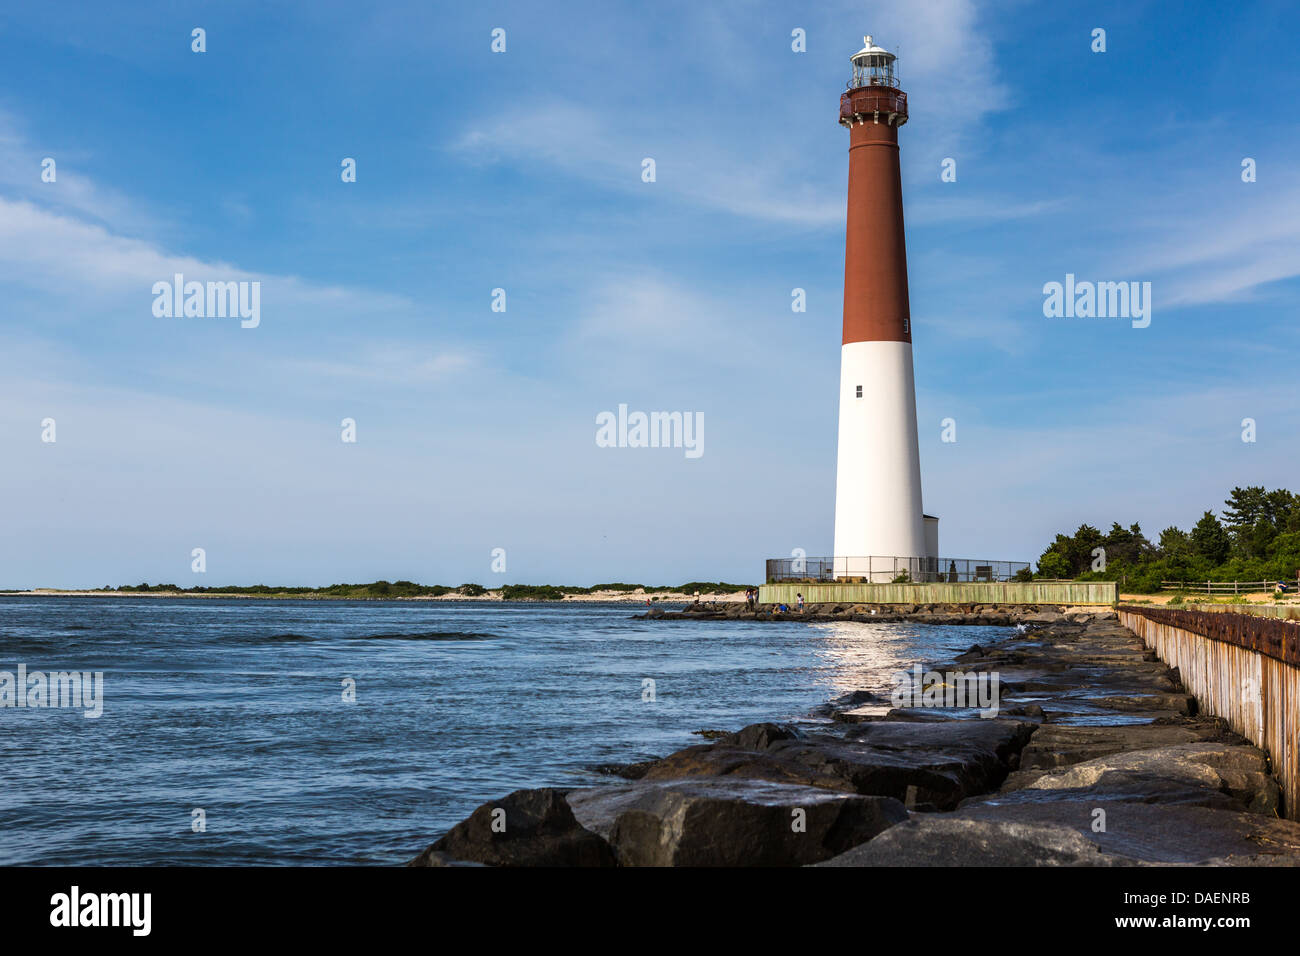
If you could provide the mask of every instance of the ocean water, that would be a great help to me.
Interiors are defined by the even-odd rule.
[[[79,708],[0,708],[0,864],[163,865],[338,865],[403,863],[483,801],[522,787],[599,785],[618,781],[592,771],[596,764],[649,759],[701,741],[697,729],[733,730],[760,720],[806,719],[811,708],[851,689],[889,690],[896,669],[945,657],[1003,631],[996,628],[854,623],[656,622],[635,619],[636,605],[0,597],[0,672],[103,671],[102,716],[88,720]],[[654,701],[642,700],[645,680],[654,680]],[[355,682],[355,702],[344,701],[346,682]],[[195,810],[201,810],[205,829],[195,833]]]

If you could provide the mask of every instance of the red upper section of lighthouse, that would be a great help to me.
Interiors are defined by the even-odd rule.
[[[902,126],[907,120],[907,94],[894,88],[878,86],[869,86],[849,90],[842,94],[840,104],[840,124],[850,127],[856,119],[866,118],[874,120],[883,116],[891,125]]]
[[[907,96],[895,86],[894,55],[874,46],[868,36],[865,48],[853,57],[854,73],[847,92],[841,96],[840,123],[850,128],[850,137],[843,324],[843,344],[872,341],[912,342],[897,131],[907,120]]]

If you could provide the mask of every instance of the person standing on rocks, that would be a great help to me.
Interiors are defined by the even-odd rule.
[[[802,593],[797,593],[796,597],[797,599],[797,607],[799,612],[803,613],[805,605],[804,599]]]

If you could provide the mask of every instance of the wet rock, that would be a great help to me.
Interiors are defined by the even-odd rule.
[[[866,704],[852,709],[835,711],[831,716],[836,722],[849,724],[873,721],[889,718],[895,711],[889,702],[877,704]]]
[[[1040,611],[1040,612],[1024,615],[1020,617],[1020,621],[1029,624],[1052,624],[1065,620],[1064,615],[1056,611]]]
[[[655,761],[646,761],[631,763],[607,763],[595,765],[590,768],[592,772],[604,775],[614,776],[633,780],[642,778]]]
[[[1187,781],[1134,771],[1111,771],[1101,775],[1093,786],[1076,788],[1037,788],[1032,785],[1044,776],[1041,772],[1036,773],[1021,787],[1009,790],[1005,787],[997,794],[977,796],[963,802],[962,809],[968,809],[989,804],[1012,806],[1056,804],[1078,804],[1088,812],[1097,806],[1118,803],[1171,804],[1203,807],[1240,813],[1246,809],[1241,801],[1218,789]]]
[[[614,866],[615,857],[608,843],[601,837],[582,826],[575,818],[562,790],[546,788],[516,791],[500,799],[483,804],[407,865],[414,866],[448,865],[452,862],[468,862],[499,866]]]
[[[1095,704],[1100,707],[1121,712],[1151,711],[1156,710],[1165,711],[1177,714],[1194,715],[1196,711],[1196,700],[1191,694],[1148,694],[1146,695],[1102,696],[1094,698]]]
[[[1035,703],[1021,706],[1002,706],[999,711],[999,716],[1005,718],[1023,718],[1037,722],[1041,722],[1046,719],[1046,715],[1040,706]]]
[[[1113,726],[1070,726],[1044,723],[1021,752],[1021,769],[1026,770],[1047,770],[1067,766],[1126,751],[1158,748],[1210,739],[1221,736],[1213,726],[1136,724]],[[1232,735],[1235,743],[1243,743],[1242,739]]]
[[[718,746],[755,750],[766,750],[777,742],[801,739],[804,735],[792,725],[765,722],[746,726],[739,731],[720,738]]]
[[[840,793],[805,786],[729,778],[652,782],[571,792],[569,799],[577,819],[589,830],[606,836],[621,866],[778,866],[801,865],[827,859],[866,841],[908,818],[903,804],[888,798]]]
[[[1117,786],[1139,788],[1146,784],[1159,791],[1170,785],[1186,788],[1197,788],[1225,794],[1237,801],[1241,808],[1276,816],[1280,800],[1279,788],[1267,771],[1267,758],[1255,747],[1196,742],[1151,749],[1119,753],[1079,763],[1065,769],[1050,772],[1027,785],[1028,789],[1072,789],[1089,788],[1101,794]]]
[[[867,690],[857,690],[839,696],[822,705],[815,707],[811,712],[813,716],[824,717],[836,717],[840,714],[862,707],[890,707],[890,699]]]
[[[1053,825],[1073,829],[1106,853],[1151,863],[1237,865],[1248,864],[1263,854],[1279,864],[1300,865],[1300,824],[1292,821],[1173,800],[1149,803],[1085,789],[1068,791],[1020,791],[1014,794],[989,797],[962,806],[951,818],[972,821]]]
[[[1035,725],[1017,721],[976,719],[929,722],[880,721],[855,725],[842,736],[814,734],[800,735],[781,725],[761,724],[746,728],[730,739],[684,749],[653,764],[644,776],[647,781],[718,777],[776,781],[914,801],[917,806],[951,809],[964,797],[997,787],[1009,771],[1008,757],[1019,752],[1032,733]]]
[[[834,867],[875,866],[1100,866],[1132,865],[1136,862],[1121,855],[1107,853],[1074,828],[1062,824],[974,820],[947,816],[916,815],[906,823],[891,828],[872,840],[818,865]]]

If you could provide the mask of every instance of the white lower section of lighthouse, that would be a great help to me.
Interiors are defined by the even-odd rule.
[[[893,565],[878,559],[937,557],[937,542],[927,546],[926,524],[923,510],[911,343],[899,341],[861,341],[842,345],[834,550],[836,578],[860,577],[887,582],[895,577]],[[914,579],[921,566],[913,564]]]

